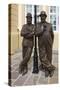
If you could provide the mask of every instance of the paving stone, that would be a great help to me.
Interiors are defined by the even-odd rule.
[[[53,77],[49,80],[49,84],[58,84],[58,77],[56,76],[57,77]]]
[[[12,79],[16,79],[18,77],[19,73],[14,71],[13,73],[12,71],[11,77]]]
[[[58,54],[57,53],[53,53],[52,62],[55,67],[56,65],[56,69],[52,78],[48,77],[48,78],[45,77],[45,73],[41,71],[40,70],[38,74],[34,74],[32,73],[33,69],[32,66],[33,68],[33,57],[31,57],[30,61],[28,63],[28,73],[26,75],[22,76],[19,74],[19,65],[22,60],[22,53],[20,52],[16,52],[18,53],[14,53],[16,54],[12,56],[11,61],[11,63],[12,67],[11,65],[12,72],[11,70],[12,80],[12,85],[15,86],[21,86],[30,85],[34,85],[47,84],[51,84],[58,83]],[[38,60],[39,64],[40,66],[40,60]],[[15,65],[14,66],[14,64],[15,64]]]
[[[25,81],[29,76],[28,75],[30,74],[26,74],[26,75],[20,77],[15,81],[14,86],[16,85],[19,86],[23,86]]]

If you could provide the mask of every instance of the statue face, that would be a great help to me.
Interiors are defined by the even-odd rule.
[[[45,14],[44,16],[43,14],[41,17],[41,22],[45,22],[46,18]]]
[[[31,24],[32,22],[32,18],[31,17],[27,17],[27,24]]]

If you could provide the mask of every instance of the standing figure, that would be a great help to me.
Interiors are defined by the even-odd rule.
[[[38,23],[36,29],[35,35],[38,37],[38,41],[39,53],[39,58],[41,63],[40,68],[41,69],[45,71],[45,76],[48,77],[48,76],[52,77],[53,73],[55,69],[55,68],[52,64],[52,49],[54,38],[54,34],[52,29],[52,25],[50,23],[46,22],[46,18],[47,16],[45,11],[41,11],[41,14],[39,15],[41,19],[41,22]]]
[[[29,61],[31,56],[34,43],[33,39],[34,41],[34,25],[32,23],[32,17],[31,13],[27,13],[26,20],[27,18],[27,24],[24,24],[21,31],[21,36],[23,37],[22,46],[22,55],[23,59],[19,67],[19,73],[22,73],[22,75],[26,74],[28,70],[28,61]]]

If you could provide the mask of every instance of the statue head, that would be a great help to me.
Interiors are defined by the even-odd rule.
[[[41,22],[45,22],[47,15],[45,11],[41,11],[40,15],[39,15],[41,19]]]
[[[27,24],[31,24],[32,22],[32,14],[31,13],[27,13],[27,17],[26,15],[27,20]]]

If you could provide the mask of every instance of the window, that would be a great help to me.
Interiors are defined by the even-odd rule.
[[[33,19],[34,15],[33,17],[34,13],[33,9],[34,11],[33,5],[25,5],[25,24],[26,22],[26,17],[27,13],[31,13],[32,15],[32,23],[34,23],[34,17]]]
[[[56,15],[50,15],[50,22],[54,25],[56,25]]]
[[[37,14],[41,13],[40,12],[40,9],[38,4],[37,6]]]
[[[32,23],[34,23],[34,5],[25,5],[25,17],[27,13],[30,12],[32,15]],[[37,8],[37,15],[41,14],[40,13],[40,10],[41,6],[39,5],[38,4],[36,10]],[[37,22],[41,21],[40,20],[40,17],[37,17]],[[26,20],[25,19],[25,21],[26,21]]]
[[[27,13],[29,12],[30,14],[32,11],[32,5],[26,5]]]
[[[52,23],[53,30],[56,31],[58,30],[58,21],[59,23],[58,14],[59,12],[58,7],[54,6],[50,6],[49,9],[50,7],[49,12],[50,16],[49,14],[51,25]]]
[[[56,13],[56,6],[51,6],[50,9],[51,14],[52,13]]]

